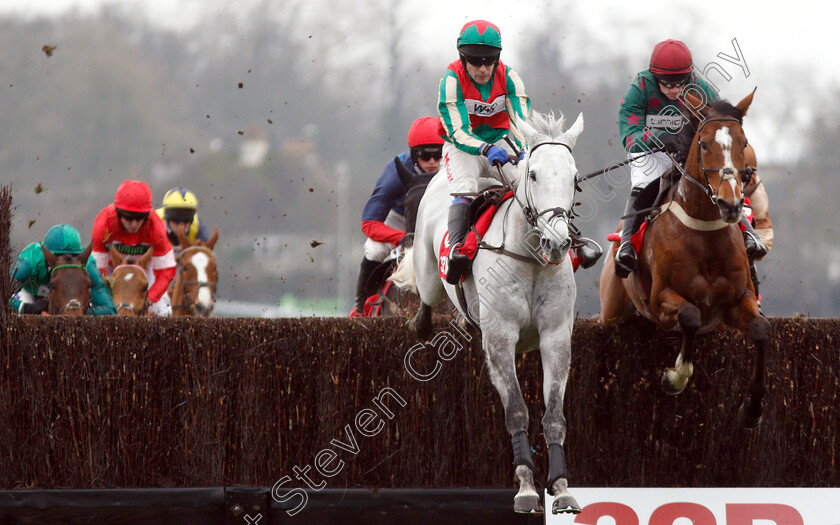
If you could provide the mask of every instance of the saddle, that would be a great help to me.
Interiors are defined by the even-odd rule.
[[[470,205],[468,210],[469,230],[460,252],[473,261],[477,252],[479,243],[489,227],[495,214],[503,202],[513,197],[513,192],[505,187],[498,185],[483,189]],[[446,277],[445,265],[448,261],[450,250],[448,239],[448,230],[441,241],[439,261],[439,271],[442,278]]]

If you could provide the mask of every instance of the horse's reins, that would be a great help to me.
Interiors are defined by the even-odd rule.
[[[184,281],[183,278],[184,266],[179,264],[178,276],[181,280],[182,290],[183,295],[187,302],[184,304],[171,305],[171,309],[186,309],[191,308],[194,302],[188,291],[185,287],[187,285],[197,285],[196,292],[202,287],[206,287],[210,289],[211,297],[215,302],[216,283],[208,281]],[[194,251],[199,251],[207,254],[212,255],[212,251],[208,248],[204,246],[191,246],[181,251],[179,258],[182,258],[187,252]]]
[[[58,311],[56,315],[60,315],[67,310],[82,310],[82,304],[75,297],[61,307]],[[84,269],[85,267],[80,264],[63,264],[55,267],[50,270],[50,276],[57,270],[65,268],[69,268]]]
[[[544,220],[548,223],[553,219],[558,217],[565,222],[567,226],[571,226],[571,212],[560,207],[548,208],[541,211],[536,211],[532,203],[530,188],[530,178],[528,169],[530,158],[534,151],[543,145],[560,145],[566,147],[571,154],[571,147],[562,142],[543,142],[536,145],[528,151],[523,177],[526,177],[525,184],[525,203],[519,198],[512,183],[505,175],[501,165],[496,165],[500,177],[505,187],[512,192],[513,197],[522,210],[528,224],[533,228],[538,228],[538,220],[544,215],[551,212],[551,216]],[[480,240],[476,249],[483,249],[505,255],[520,261],[535,264],[540,263],[533,257],[506,250],[504,240],[500,246],[494,247]],[[506,137],[507,142],[512,145],[511,141]],[[509,206],[505,213],[509,213]]]
[[[127,310],[134,313],[139,316],[145,315],[150,305],[150,302],[148,298],[148,293],[144,298],[144,303],[140,310],[136,310],[134,304],[129,302],[125,302],[115,305],[118,312],[122,310]],[[136,264],[120,264],[114,269],[114,273],[119,268],[125,267],[139,269],[145,276],[146,272],[146,269]]]

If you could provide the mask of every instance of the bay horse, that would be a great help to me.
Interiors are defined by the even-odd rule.
[[[151,246],[141,257],[131,256],[124,256],[117,251],[112,243],[110,249],[110,256],[113,268],[112,274],[108,281],[114,303],[116,307],[118,316],[148,316],[150,303],[148,297],[149,282],[147,275],[149,264],[154,250]]]
[[[683,98],[692,114],[680,137],[691,137],[683,175],[671,190],[671,200],[661,207],[661,213],[649,224],[639,253],[637,270],[625,279],[616,278],[613,257],[606,257],[600,281],[601,319],[606,325],[628,318],[636,309],[666,331],[676,330],[682,332],[682,345],[674,367],[664,370],[662,384],[666,392],[677,395],[684,389],[692,376],[696,336],[726,325],[748,334],[755,347],[752,373],[746,397],[738,411],[739,423],[746,428],[755,428],[761,423],[762,401],[765,394],[766,356],[770,345],[771,329],[769,322],[760,313],[751,278],[749,262],[739,226],[744,200],[740,175],[746,171],[744,152],[747,141],[741,124],[753,98],[754,91],[734,106],[723,100],[705,104],[689,94]],[[612,254],[619,247],[615,241]]]
[[[527,123],[517,119],[516,126],[523,133],[529,148],[525,157],[514,170],[514,197],[502,203],[482,241],[495,249],[478,249],[471,273],[464,278],[463,287],[468,313],[460,304],[455,287],[439,277],[440,247],[446,233],[449,193],[445,170],[437,174],[429,185],[419,207],[414,246],[408,250],[393,279],[399,286],[418,291],[422,303],[410,325],[422,341],[432,333],[431,308],[448,296],[462,314],[477,320],[490,377],[503,402],[506,428],[511,437],[519,489],[514,499],[514,511],[522,513],[543,513],[542,498],[534,483],[535,467],[527,434],[529,415],[516,374],[515,354],[539,349],[543,368],[543,389],[545,408],[542,424],[549,457],[548,490],[554,497],[552,513],[580,513],[580,507],[569,492],[563,445],[566,437],[566,420],[563,414],[564,393],[569,375],[576,289],[570,258],[566,257],[571,245],[569,222],[574,201],[576,168],[572,150],[584,125],[582,114],[568,130],[563,131],[564,119],[534,112]]]
[[[49,297],[49,305],[46,313],[50,315],[81,316],[86,315],[91,301],[91,291],[93,284],[86,267],[92,250],[92,243],[80,254],[55,254],[42,244],[42,252],[50,272]]]
[[[208,317],[213,313],[217,280],[217,269],[215,256],[213,250],[218,238],[218,227],[207,242],[198,240],[191,242],[182,231],[178,232],[179,243],[181,251],[178,257],[177,272],[172,285],[171,294],[172,316],[192,316]]]

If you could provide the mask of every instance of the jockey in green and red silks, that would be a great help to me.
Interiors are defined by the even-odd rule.
[[[684,105],[679,95],[684,92],[690,93],[705,104],[718,100],[718,94],[694,69],[691,53],[683,42],[671,39],[659,43],[654,47],[648,69],[639,72],[621,100],[618,119],[620,137],[629,157],[638,159],[630,163],[631,191],[624,213],[628,218],[623,221],[621,240],[615,259],[616,275],[625,279],[636,267],[636,255],[630,239],[639,229],[646,216],[645,210],[651,206],[657,194],[659,177],[674,165],[669,154],[675,155],[681,163],[689,145],[680,143],[679,133],[692,115],[692,110]],[[768,250],[746,221],[745,242],[750,259],[761,258]]]
[[[526,121],[530,111],[530,102],[523,81],[515,70],[500,61],[502,47],[500,30],[495,24],[482,20],[467,22],[456,41],[460,58],[449,65],[440,83],[438,108],[446,136],[443,151],[443,163],[449,183],[450,193],[477,193],[479,177],[500,178],[494,165],[501,167],[509,179],[513,179],[513,170],[509,155],[515,158],[522,147],[522,134],[515,128],[514,115]],[[471,198],[464,196],[455,196],[449,214],[449,245],[451,249],[446,281],[455,284],[469,267],[469,259],[458,250],[468,230],[467,212]],[[503,139],[507,134],[517,147],[515,151]]]

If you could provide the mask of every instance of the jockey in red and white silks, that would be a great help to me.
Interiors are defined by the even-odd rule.
[[[135,255],[139,257],[149,249],[153,248],[152,258],[147,273],[149,284],[148,297],[151,304],[149,310],[153,315],[166,316],[171,314],[170,301],[166,291],[176,272],[176,262],[172,247],[167,237],[166,227],[163,222],[152,210],[152,193],[148,185],[140,181],[126,180],[119,187],[116,193],[114,203],[107,205],[95,218],[92,234],[93,248],[92,254],[102,275],[109,275],[113,272],[109,250],[111,246],[124,255]]]

